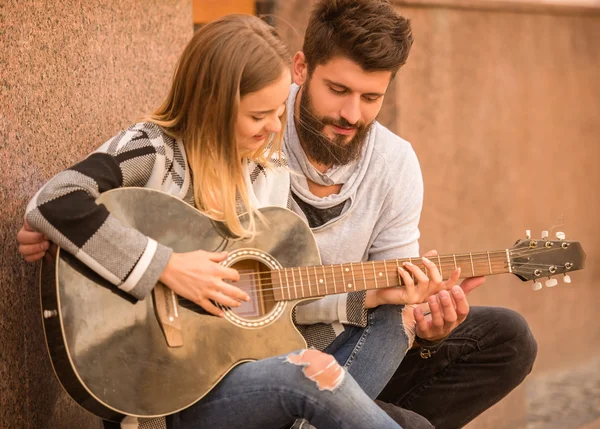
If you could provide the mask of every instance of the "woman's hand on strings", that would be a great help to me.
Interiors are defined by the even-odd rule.
[[[166,285],[178,295],[196,303],[209,313],[218,316],[223,316],[223,311],[216,306],[213,302],[229,307],[237,307],[241,305],[241,301],[249,301],[250,297],[236,286],[229,284],[224,280],[238,281],[240,277],[238,272],[234,269],[222,266],[218,263],[227,258],[227,252],[213,253],[200,250],[194,252],[184,253],[173,253],[159,280]]]
[[[228,284],[223,280],[238,281],[240,276],[236,270],[218,264],[227,257],[227,252],[212,253],[199,250],[194,252],[184,253],[173,253],[160,279],[166,285],[179,295],[194,302],[210,313],[221,317],[224,313],[210,300],[229,307],[239,307],[241,301],[249,301],[249,296],[235,286]],[[35,262],[42,259],[50,247],[50,242],[42,233],[34,231],[25,220],[17,235],[18,250],[26,262]]]
[[[407,305],[425,303],[429,297],[438,293],[443,290],[450,290],[457,282],[460,277],[460,268],[455,269],[449,279],[444,281],[440,272],[436,265],[426,257],[437,256],[437,251],[433,250],[426,253],[422,259],[423,264],[427,270],[427,275],[416,265],[406,261],[398,270],[398,274],[402,281],[403,285],[399,287],[386,288],[373,290],[368,291],[365,303],[365,308],[371,308],[386,304],[392,304]]]

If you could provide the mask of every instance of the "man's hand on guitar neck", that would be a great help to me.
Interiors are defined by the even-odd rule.
[[[427,257],[437,256],[437,250],[432,250],[424,254],[422,259],[423,265],[427,268],[428,275],[423,272],[417,265],[406,262],[398,270],[398,274],[402,282],[402,286],[396,287],[377,289],[368,291],[365,301],[365,308],[372,308],[382,305],[389,304],[406,305],[419,304],[427,302],[428,298],[438,293],[443,290],[450,290],[457,282],[460,277],[460,268],[455,269],[449,279],[444,281],[438,267],[431,261]]]
[[[365,308],[372,308],[386,304],[396,304],[401,305],[422,304],[416,306],[413,311],[416,325],[416,333],[419,338],[435,342],[443,339],[465,320],[469,312],[469,306],[466,296],[469,292],[484,283],[485,277],[474,277],[465,279],[458,287],[456,284],[460,276],[460,268],[456,269],[448,280],[444,281],[436,265],[427,258],[437,256],[437,250],[432,250],[424,254],[423,263],[428,272],[428,276],[418,267],[413,264],[406,264],[397,271],[404,286],[367,291],[365,302]]]

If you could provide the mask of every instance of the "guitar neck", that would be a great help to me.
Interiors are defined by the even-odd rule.
[[[427,274],[427,269],[420,258],[405,258],[388,260],[326,265],[288,268],[272,271],[272,278],[275,300],[282,301],[316,297],[351,292],[400,286],[404,283],[398,274],[398,268],[402,266],[404,262],[410,262],[417,266]],[[448,279],[456,268],[461,268],[461,278],[511,273],[509,250],[505,250],[435,256],[429,258],[437,267],[444,280]]]

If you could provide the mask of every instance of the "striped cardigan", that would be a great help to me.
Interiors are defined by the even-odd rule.
[[[172,254],[172,250],[115,219],[103,205],[98,205],[95,201],[102,192],[121,187],[143,187],[163,191],[194,206],[194,197],[192,181],[183,143],[169,136],[156,124],[146,122],[136,124],[114,136],[82,161],[57,174],[38,191],[28,204],[25,217],[34,229],[42,232],[53,242],[76,257],[105,279],[137,299],[146,298],[158,280]],[[246,179],[251,198],[258,207],[272,206],[289,207],[290,191],[289,173],[285,160],[274,160],[270,169],[249,161],[246,171]],[[341,332],[328,323],[319,323],[315,304],[297,306],[296,313],[303,322],[299,327],[309,346],[323,350]],[[363,293],[349,294],[346,311],[347,319],[338,322],[366,327],[366,313]],[[142,423],[129,417],[121,428],[165,428],[165,419],[158,419]]]

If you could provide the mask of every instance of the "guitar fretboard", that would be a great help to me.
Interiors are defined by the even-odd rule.
[[[412,262],[427,274],[427,269],[420,258],[398,259],[316,266],[296,267],[271,271],[275,301],[281,301],[317,297],[336,294],[366,290],[402,286],[403,282],[397,271],[406,262]],[[461,268],[461,278],[493,275],[511,272],[509,261],[509,250],[436,256],[427,258],[437,266],[444,281],[450,278],[456,268]]]

